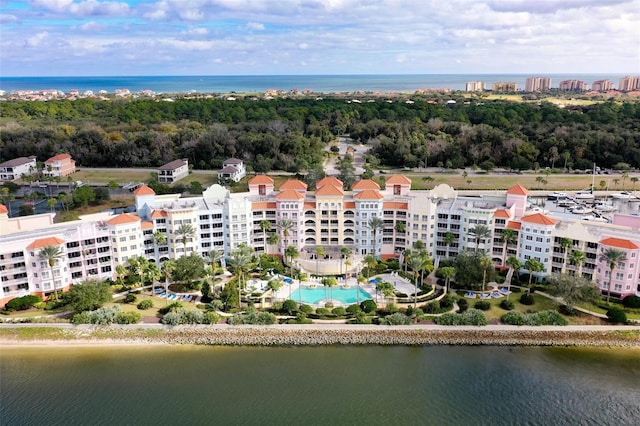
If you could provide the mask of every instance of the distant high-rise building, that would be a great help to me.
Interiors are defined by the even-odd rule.
[[[593,82],[592,86],[592,90],[595,91],[600,91],[604,92],[606,91],[613,90],[613,83],[609,80],[598,80]]]
[[[640,76],[626,76],[620,79],[619,84],[618,90],[623,91],[640,90]]]
[[[496,82],[498,83],[493,83],[492,87],[492,91],[497,92],[513,92],[517,91],[517,84],[514,82]]]
[[[565,80],[560,82],[559,89],[561,91],[586,91],[587,89],[587,83],[583,81],[579,80]]]
[[[526,79],[525,91],[530,92],[542,92],[550,90],[551,86],[551,79],[547,77],[530,77]]]
[[[466,83],[466,92],[484,91],[485,89],[485,83],[481,81],[472,81]]]

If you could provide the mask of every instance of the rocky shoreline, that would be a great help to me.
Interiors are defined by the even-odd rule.
[[[232,327],[186,326],[145,329],[117,326],[104,327],[81,327],[56,329],[55,333],[47,332],[33,332],[28,334],[18,331],[23,328],[3,328],[0,333],[0,344],[11,346],[48,345],[86,345],[90,346],[109,345],[204,345],[227,346],[309,346],[332,345],[398,345],[421,346],[425,345],[556,346],[576,346],[640,348],[640,328],[634,327],[615,329],[582,329],[562,327],[548,328],[533,327],[493,328],[461,328],[375,327],[326,327],[238,326]]]

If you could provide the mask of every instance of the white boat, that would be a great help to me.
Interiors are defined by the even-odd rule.
[[[593,216],[594,215],[586,215],[581,217],[581,220],[597,222],[606,223],[608,223],[608,220],[606,218]]]
[[[567,194],[563,192],[554,191],[553,193],[547,195],[547,200],[555,201],[567,199]]]
[[[583,206],[578,206],[572,209],[571,208],[571,213],[578,214],[585,214],[592,213],[593,211],[593,209]]]
[[[617,207],[611,204],[609,204],[603,201],[599,201],[594,204],[594,209],[600,212],[612,212],[617,210]]]
[[[620,191],[622,192],[610,194],[612,195],[610,196],[615,199],[630,199],[635,197],[629,192],[627,191]]]
[[[591,191],[578,191],[577,193],[576,191],[575,198],[578,199],[584,200],[589,199],[594,199],[594,196]]]

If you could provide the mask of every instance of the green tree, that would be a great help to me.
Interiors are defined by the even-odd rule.
[[[293,228],[294,224],[294,223],[291,219],[287,218],[283,218],[278,222],[277,227],[281,230],[283,239],[283,241],[286,248],[289,244],[289,233],[292,228]]]
[[[54,295],[56,302],[58,299],[58,295],[55,277],[54,274],[54,267],[57,261],[63,259],[63,252],[59,246],[49,245],[42,248],[39,253],[39,259],[47,262],[49,266],[54,291]]]
[[[626,261],[626,254],[621,250],[614,248],[608,248],[601,254],[601,259],[607,263],[609,267],[609,279],[607,293],[607,298],[606,300],[609,304],[614,271],[618,265],[618,264]]]
[[[630,178],[630,180],[633,184],[632,187],[632,191],[635,191],[635,187],[637,183],[640,179],[636,176],[634,176]]]
[[[470,228],[468,232],[470,236],[474,237],[475,245],[475,251],[477,254],[481,241],[484,245],[485,239],[489,238],[491,234],[491,230],[485,225],[479,224],[474,227]]]
[[[184,251],[183,256],[186,255],[187,251],[186,247],[187,243],[190,239],[194,238],[195,234],[195,230],[192,224],[188,223],[182,223],[175,231],[176,239],[179,238],[183,245]]]
[[[94,189],[89,186],[83,186],[74,189],[72,193],[73,202],[77,205],[84,207],[88,206],[91,203],[95,202],[96,196]]]
[[[112,299],[109,289],[109,284],[105,281],[87,280],[80,283],[73,285],[65,297],[69,307],[77,312],[95,310],[99,308],[105,303]]]
[[[238,303],[240,303],[240,293],[244,287],[244,275],[250,270],[252,259],[252,249],[244,244],[239,244],[231,253],[229,264],[237,278],[238,288]]]
[[[176,261],[172,260],[167,260],[161,264],[161,271],[165,279],[165,295],[168,295],[169,284],[172,278],[172,275],[176,269],[177,265],[176,266]],[[168,302],[168,299],[164,300]]]
[[[128,288],[127,279],[129,270],[122,264],[117,264],[115,270],[116,268],[116,282],[121,288],[126,289]]]
[[[502,264],[505,265],[507,256],[507,248],[509,244],[513,244],[517,243],[517,235],[514,230],[509,228],[505,228],[502,232],[501,237],[500,235],[500,240],[503,244],[503,255]]]
[[[586,261],[586,257],[585,253],[579,250],[573,250],[570,255],[569,258],[569,262],[574,265],[578,266],[577,276],[581,276],[582,274],[582,264]]]
[[[578,303],[586,302],[590,302],[594,300],[598,297],[599,293],[598,289],[594,286],[592,282],[582,277],[571,276],[566,274],[552,275],[547,281],[550,293],[556,296],[562,298],[569,311],[572,311]]]
[[[449,290],[450,279],[454,277],[456,275],[456,271],[455,267],[441,267],[438,272],[445,280],[445,293],[448,294]]]
[[[571,248],[573,244],[573,243],[572,239],[563,237],[559,241],[559,245],[563,252],[563,264],[561,270],[562,273],[565,273],[568,258],[568,254],[569,248]]]
[[[353,164],[353,157],[347,154],[337,161],[336,168],[339,172],[338,178],[343,182],[346,189],[350,189],[355,181],[355,168]]]
[[[187,256],[183,256],[175,260],[175,269],[170,276],[176,281],[183,283],[189,288],[193,288],[193,282],[205,276],[205,268],[204,259],[195,253],[193,253]]]
[[[145,273],[149,263],[147,259],[141,256],[134,256],[128,259],[129,267],[133,273],[137,275],[139,278],[141,288],[144,288],[145,282]]]
[[[276,246],[279,242],[280,238],[278,234],[277,233],[273,233],[271,234],[270,234],[267,241],[270,246]]]
[[[288,261],[289,267],[289,274],[293,279],[293,259],[297,258],[299,256],[299,252],[297,248],[295,246],[291,245],[285,249],[285,257]],[[291,290],[291,286],[289,286],[290,292]]]
[[[326,251],[325,251],[324,247],[320,246],[316,246],[315,251],[316,249],[316,274],[320,275],[319,274],[319,261],[320,257],[322,257],[326,255]]]
[[[329,288],[330,294],[329,298],[332,299],[332,289],[333,287],[338,285],[338,282],[335,277],[326,277],[321,281],[324,286]]]
[[[534,258],[530,258],[525,261],[524,268],[528,270],[529,274],[528,291],[526,292],[530,293],[531,286],[534,273],[541,272],[544,270],[544,266],[541,262]]]
[[[511,269],[511,278],[508,283],[508,289],[509,293],[507,295],[507,300],[509,299],[510,291],[511,284],[513,279],[513,274],[515,274],[519,273],[519,271],[523,266],[521,262],[518,258],[514,256],[510,256],[507,260],[506,263]]]
[[[369,254],[365,256],[363,260],[365,264],[367,267],[367,274],[366,279],[370,278],[371,274],[371,270],[372,270],[377,266],[378,262],[375,256],[370,254]]]
[[[167,243],[167,239],[166,234],[160,231],[156,231],[153,233],[153,237],[154,241],[158,246],[163,245]]]
[[[367,227],[372,230],[373,242],[373,248],[374,250],[373,255],[378,259],[378,233],[384,229],[384,223],[383,219],[377,216],[373,216],[367,223]]]
[[[487,273],[493,266],[493,264],[491,260],[488,256],[482,256],[480,259],[480,265],[482,269],[483,274],[482,289],[484,293],[486,286]]]
[[[414,276],[414,309],[417,309],[418,281],[419,276],[421,272],[425,266],[425,256],[420,252],[413,252],[408,260],[408,265],[413,272]]]
[[[52,197],[47,200],[47,204],[50,209],[51,214],[52,213],[55,211],[55,206],[57,203],[57,199]]]
[[[343,273],[343,266],[349,259],[352,253],[350,249],[347,247],[341,247],[341,273]],[[346,271],[344,271],[344,272],[346,276]]]
[[[455,234],[454,234],[451,232],[446,232],[444,236],[444,243],[448,250],[451,246],[456,240]]]

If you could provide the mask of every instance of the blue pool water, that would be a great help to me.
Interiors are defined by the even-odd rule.
[[[291,296],[292,300],[308,304],[318,304],[320,301],[329,299],[336,300],[343,304],[354,304],[368,299],[372,299],[372,296],[367,292],[360,288],[356,287],[345,288],[341,287],[335,287],[331,289],[323,286],[313,288],[303,287],[294,291]]]

